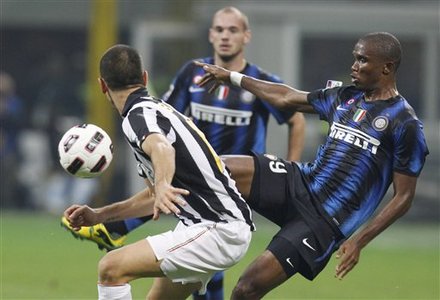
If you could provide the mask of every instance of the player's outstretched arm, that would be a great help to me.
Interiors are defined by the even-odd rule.
[[[277,83],[261,80],[235,72],[232,72],[221,67],[196,61],[193,62],[197,65],[201,67],[207,72],[198,83],[201,86],[213,85],[209,88],[209,92],[212,92],[223,83],[231,83],[241,87],[249,91],[258,97],[268,102],[272,105],[282,110],[295,110],[305,112],[314,112],[312,106],[308,103],[307,98],[308,92],[298,90],[284,84]]]
[[[335,276],[341,280],[346,274],[352,270],[359,260],[361,250],[372,240],[408,211],[412,203],[416,188],[417,178],[399,173],[394,172],[393,176],[394,196],[390,201],[369,224],[357,234],[342,244],[336,255],[341,261],[337,266]]]
[[[78,230],[83,226],[92,226],[100,223],[128,219],[126,218],[140,217],[152,214],[153,212],[154,197],[151,190],[147,188],[134,195],[128,199],[99,208],[91,208],[86,205],[73,205],[65,210],[64,215],[71,225],[74,230]]]

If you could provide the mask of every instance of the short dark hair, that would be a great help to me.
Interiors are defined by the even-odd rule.
[[[135,49],[129,46],[119,44],[110,48],[105,52],[100,61],[100,74],[106,83],[111,90],[120,90],[132,85],[143,84],[143,70],[141,57]]]
[[[397,70],[400,64],[402,55],[402,48],[400,43],[398,39],[393,35],[387,32],[373,32],[375,33],[370,33],[361,38],[359,41],[370,42],[372,43],[376,50],[376,53],[384,59],[384,60],[393,62],[395,66],[395,71]]]

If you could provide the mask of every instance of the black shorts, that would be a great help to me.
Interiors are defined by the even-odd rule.
[[[280,231],[274,236],[267,249],[271,251],[280,262],[288,276],[292,276],[297,272],[311,280],[317,276],[327,264],[333,252],[337,249],[342,237],[335,224],[329,223],[329,217],[322,214],[313,201],[304,183],[299,169],[296,164],[266,154],[264,155],[255,155],[254,159],[255,171],[249,198],[250,207],[260,214],[281,227]]]

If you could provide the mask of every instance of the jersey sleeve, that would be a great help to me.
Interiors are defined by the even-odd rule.
[[[412,176],[419,176],[425,162],[426,155],[429,153],[423,131],[423,126],[420,121],[414,119],[404,123],[399,130],[396,130],[395,137],[395,147],[393,167],[394,171]]]
[[[179,70],[172,82],[167,92],[163,95],[162,99],[166,102],[172,106],[177,110],[183,114],[188,107],[191,99],[189,93],[189,88],[192,83],[191,81],[193,77],[191,74],[195,67],[192,61],[189,61]]]
[[[128,130],[123,129],[130,143],[134,144],[140,149],[142,148],[142,144],[146,137],[151,134],[154,133],[164,134],[164,130],[161,126],[160,117],[158,115],[156,110],[147,107],[139,107],[132,110],[124,121],[123,126],[127,126]]]
[[[341,87],[331,88],[321,89],[310,92],[307,96],[308,101],[318,113],[321,120],[330,121],[330,116],[332,116],[338,101],[340,102],[338,96],[342,89]]]

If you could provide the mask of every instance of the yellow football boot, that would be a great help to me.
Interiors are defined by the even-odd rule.
[[[84,226],[78,231],[75,231],[70,225],[67,219],[63,216],[61,220],[61,226],[70,231],[75,238],[82,240],[89,240],[97,244],[99,249],[105,249],[109,251],[122,247],[124,244],[126,237],[125,235],[117,238],[113,238],[102,223],[90,227]]]

